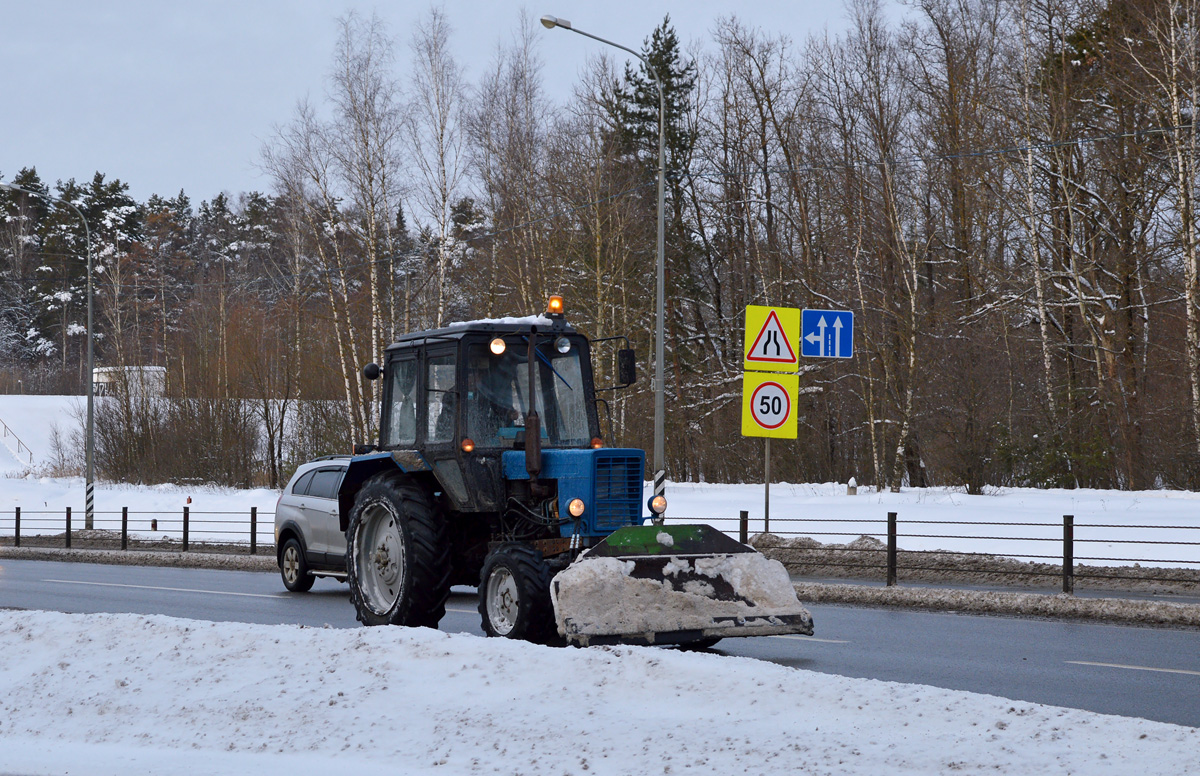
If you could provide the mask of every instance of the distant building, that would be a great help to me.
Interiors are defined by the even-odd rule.
[[[115,367],[98,367],[93,370],[93,386],[95,395],[99,396],[112,395],[118,392],[123,384],[127,386],[130,394],[140,396],[164,396],[166,388],[166,368],[155,366],[140,367],[134,366],[119,366]]]

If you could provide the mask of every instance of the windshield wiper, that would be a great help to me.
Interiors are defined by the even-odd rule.
[[[538,357],[553,373],[556,376],[572,391],[574,390],[570,383],[556,370],[550,360],[539,350],[535,349],[535,352]]]

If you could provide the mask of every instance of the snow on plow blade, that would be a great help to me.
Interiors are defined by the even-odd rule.
[[[668,644],[717,638],[800,633],[813,634],[812,615],[800,604],[785,567],[707,525],[630,526],[616,531],[554,577],[550,588],[559,633],[569,641],[580,645],[616,643]]]

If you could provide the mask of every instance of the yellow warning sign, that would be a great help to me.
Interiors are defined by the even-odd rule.
[[[757,306],[748,306],[746,310],[743,369],[757,371],[796,371],[798,367],[800,312],[799,308]]]
[[[742,436],[797,439],[797,420],[796,410],[798,387],[798,376],[785,374],[757,374],[748,372],[743,374]]]

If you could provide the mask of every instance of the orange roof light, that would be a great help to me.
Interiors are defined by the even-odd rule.
[[[463,452],[470,453],[474,451],[475,447],[475,443],[469,438],[464,438],[461,443],[461,448]]]
[[[551,295],[549,298],[546,312],[551,315],[558,315],[560,316],[564,314],[564,306],[563,297],[560,295]]]

